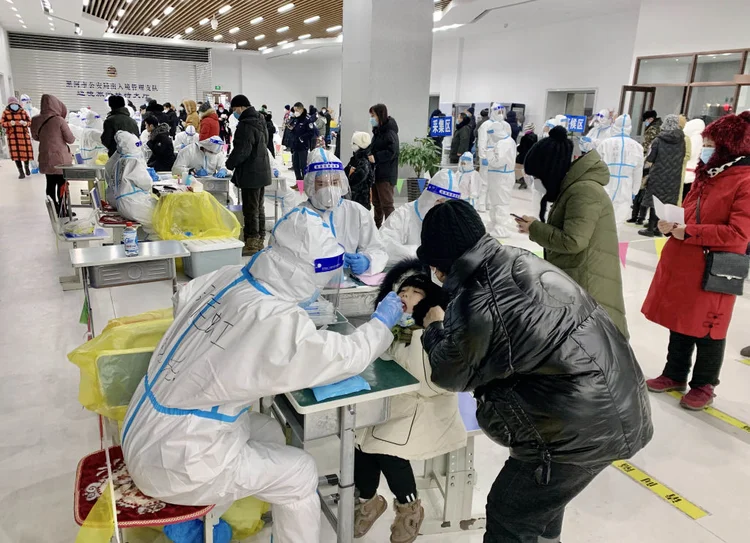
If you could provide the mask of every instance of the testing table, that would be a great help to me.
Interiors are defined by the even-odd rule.
[[[89,193],[94,187],[95,180],[104,180],[105,174],[105,166],[93,164],[89,165],[81,164],[65,164],[55,166],[56,169],[62,170],[62,174],[66,182],[77,180],[88,182],[88,189]],[[65,190],[66,208],[68,211],[68,216],[72,218],[70,195],[70,187],[69,183]]]
[[[94,327],[89,288],[105,288],[166,280],[172,280],[173,291],[176,291],[176,268],[175,259],[189,257],[191,253],[178,241],[153,241],[139,244],[139,256],[127,256],[123,245],[71,249],[70,256],[72,266],[81,271],[85,302],[88,312],[87,318],[89,339],[94,336]]]
[[[310,389],[299,390],[275,398],[273,409],[290,425],[296,442],[304,445],[304,441],[336,435],[340,437],[340,468],[338,498],[338,514],[334,512],[331,500],[321,499],[321,505],[325,516],[336,530],[338,543],[353,543],[355,496],[354,473],[355,429],[385,422],[389,415],[390,397],[419,390],[420,382],[394,361],[377,359],[360,375],[372,386],[370,390],[318,402]],[[348,323],[341,325],[331,325],[326,329],[344,334],[354,332],[354,327]],[[359,411],[363,415],[358,419]]]
[[[222,202],[218,195],[224,195],[223,203],[230,205],[230,189],[231,175],[228,174],[228,176],[224,178],[219,178],[212,176],[200,177],[196,177],[197,180],[203,184],[203,190],[212,194],[221,202]]]

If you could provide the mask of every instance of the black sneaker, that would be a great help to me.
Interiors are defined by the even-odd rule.
[[[645,228],[638,231],[638,234],[642,236],[649,237],[656,237],[656,234],[652,230],[648,228]]]
[[[25,179],[26,176],[22,170],[20,173],[19,171],[19,177],[17,178],[21,179]]]

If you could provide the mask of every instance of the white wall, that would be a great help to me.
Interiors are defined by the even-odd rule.
[[[213,80],[215,85],[221,85],[223,90],[231,91],[232,95],[243,94],[247,96],[255,108],[259,108],[264,103],[274,114],[274,122],[278,125],[283,115],[285,105],[300,101],[307,107],[315,102],[316,96],[328,96],[330,106],[338,119],[338,107],[341,101],[341,66],[340,47],[333,51],[317,53],[313,51],[304,54],[270,58],[260,55],[250,55],[237,52],[212,52]]]
[[[0,91],[0,96],[4,105],[7,101],[7,98],[13,95],[14,90],[13,86],[10,56],[7,33],[4,28],[0,27],[0,73],[2,73],[4,77],[4,86]]]
[[[642,56],[743,48],[750,48],[750,32],[747,27],[750,16],[750,2],[746,0],[642,0],[636,38],[634,56]]]
[[[496,101],[526,103],[527,119],[539,127],[544,121],[547,90],[562,89],[597,89],[595,109],[617,108],[622,86],[629,83],[638,15],[637,9],[621,13],[616,13],[568,22],[564,28],[580,28],[580,39],[560,28],[559,24],[515,31],[503,30],[497,33],[477,32],[466,32],[459,63],[445,63],[444,58],[453,58],[459,38],[436,34],[432,63],[431,94],[455,96],[455,102],[479,102]],[[457,93],[450,72],[459,72]]]

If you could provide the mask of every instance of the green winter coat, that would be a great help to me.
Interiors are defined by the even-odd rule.
[[[563,270],[593,297],[607,312],[622,333],[629,339],[624,303],[617,231],[613,206],[609,197],[603,188],[610,180],[609,169],[596,151],[592,151],[575,161],[563,181],[560,194],[550,211],[547,224],[535,220],[530,226],[530,239],[544,248],[546,260]]]

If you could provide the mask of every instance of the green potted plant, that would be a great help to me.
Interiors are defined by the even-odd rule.
[[[414,171],[416,176],[407,178],[408,201],[413,201],[417,199],[421,193],[420,186],[420,179],[423,187],[425,182],[423,174],[429,171],[436,171],[439,166],[441,159],[441,154],[440,150],[429,137],[423,137],[414,139],[414,143],[403,143],[400,148],[399,162],[400,166],[410,166]]]

